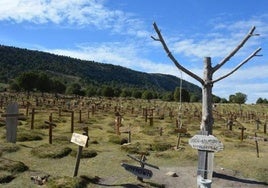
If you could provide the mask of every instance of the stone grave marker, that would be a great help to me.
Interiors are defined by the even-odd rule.
[[[17,129],[18,121],[18,117],[24,114],[19,114],[19,112],[18,103],[14,102],[15,103],[11,103],[7,106],[6,113],[7,114],[2,114],[2,117],[6,117],[6,136],[7,142],[9,142],[16,143]]]

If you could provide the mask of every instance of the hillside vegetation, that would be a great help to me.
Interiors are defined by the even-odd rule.
[[[124,67],[90,61],[81,60],[77,59],[43,52],[5,46],[1,45],[0,48],[0,57],[1,55],[0,64],[1,67],[0,72],[0,81],[6,83],[11,79],[13,79],[21,73],[31,71],[41,71],[46,72],[53,76],[66,78],[69,82],[70,78],[76,78],[80,83],[91,84],[104,84],[111,85],[122,88],[125,87],[130,87],[144,89],[148,89],[161,92],[174,91],[176,87],[180,86],[180,79],[172,75],[160,74],[157,73],[153,74],[135,71]],[[201,88],[184,80],[182,84],[184,89],[191,93],[194,93],[201,98]]]

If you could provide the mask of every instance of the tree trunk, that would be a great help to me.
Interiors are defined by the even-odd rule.
[[[212,93],[212,86],[213,88],[212,79],[212,73],[213,75],[211,64],[211,58],[209,57],[205,57],[204,60],[204,75],[203,81],[204,79],[204,83],[202,86],[202,113],[201,128],[200,126],[201,131],[207,131],[208,136],[209,135],[212,135],[212,130],[214,121],[212,111],[212,98],[213,100]]]

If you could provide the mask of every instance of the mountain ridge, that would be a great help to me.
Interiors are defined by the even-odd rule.
[[[0,79],[6,81],[13,79],[22,72],[33,71],[48,71],[60,74],[75,76],[80,78],[87,83],[115,84],[116,85],[155,90],[164,92],[167,91],[174,91],[176,87],[180,87],[180,79],[173,75],[157,73],[148,73],[134,70],[118,65],[107,64],[93,61],[83,60],[75,58],[34,50],[9,46],[0,45],[0,67],[1,65],[0,74]],[[201,88],[183,79],[182,87],[188,91],[196,94],[200,97],[202,92]]]

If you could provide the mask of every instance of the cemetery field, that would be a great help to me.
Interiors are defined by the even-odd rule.
[[[16,94],[2,93],[0,107],[1,118],[0,125],[0,187],[61,187],[154,187],[196,187],[198,151],[189,145],[189,139],[196,135],[200,129],[201,111],[201,103],[188,103],[168,102],[156,100],[150,100],[115,98],[111,99],[105,98],[78,98],[67,96],[57,96],[46,94],[32,94],[28,96],[22,93]],[[220,187],[224,185],[230,187],[268,187],[268,141],[267,126],[268,106],[260,105],[217,104],[213,108],[214,123],[213,134],[223,143],[224,149],[214,154],[214,166],[213,187]],[[146,159],[144,168],[150,170],[154,175],[149,179],[138,180],[136,176],[125,169],[122,164],[141,166],[140,161],[143,155]],[[82,137],[88,135],[89,140],[84,147],[77,145],[79,140],[73,141],[73,132]],[[8,105],[14,102],[18,104],[18,113],[7,112]],[[166,172],[173,172],[174,177],[168,176]],[[9,118],[13,118],[11,125],[7,122]],[[17,128],[14,120],[18,117]]]

